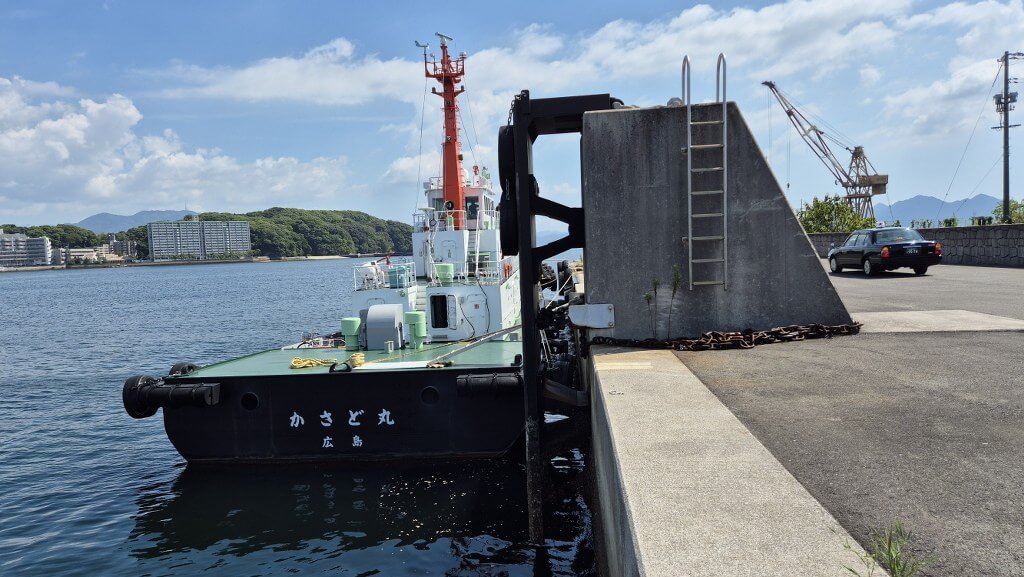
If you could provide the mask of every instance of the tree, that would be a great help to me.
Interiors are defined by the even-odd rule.
[[[840,196],[831,197],[827,195],[821,200],[815,197],[810,205],[804,204],[798,213],[798,217],[804,229],[808,233],[849,232],[859,229],[873,227],[875,223],[872,219],[861,217],[854,208]]]
[[[1024,200],[1018,200],[1010,199],[1010,223],[1024,223]],[[1003,223],[1003,207],[1001,202],[992,213],[997,223]]]

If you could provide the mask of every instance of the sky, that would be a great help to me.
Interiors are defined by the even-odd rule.
[[[890,175],[888,203],[922,194],[957,200],[980,192],[1001,197],[1001,139],[992,99],[1002,51],[1024,50],[1024,9],[1020,0],[943,3],[902,0],[795,0],[774,3],[722,2],[711,4],[663,1],[623,3],[583,2],[455,3],[232,1],[0,1],[0,221],[24,225],[76,222],[99,211],[126,214],[149,209],[244,212],[277,206],[357,210],[408,222],[422,198],[422,180],[440,173],[441,99],[429,94],[416,39],[438,51],[435,31],[455,38],[455,50],[468,53],[461,109],[466,165],[496,166],[496,136],[514,94],[526,88],[536,97],[608,92],[631,105],[661,105],[680,92],[680,60],[688,54],[693,65],[693,97],[698,101],[714,99],[715,58],[720,51],[728,57],[728,98],[737,102],[793,205],[839,191],[833,179],[797,136],[761,81],[772,80],[827,132],[850,145],[863,145],[875,168]],[[579,203],[578,135],[542,138],[534,149],[542,194],[571,205]],[[1011,166],[1011,195],[1020,199],[1024,173]],[[850,153],[836,148],[837,157],[846,162]],[[1013,130],[1011,144],[1024,133]]]

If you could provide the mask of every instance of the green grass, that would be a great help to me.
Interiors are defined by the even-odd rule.
[[[917,559],[909,549],[912,533],[904,528],[903,523],[896,519],[889,527],[878,529],[871,529],[869,542],[865,548],[866,552],[862,554],[847,543],[847,548],[856,554],[864,565],[865,574],[850,567],[845,567],[849,572],[860,577],[871,577],[879,566],[888,572],[891,577],[912,577],[919,574],[925,567],[927,561]]]

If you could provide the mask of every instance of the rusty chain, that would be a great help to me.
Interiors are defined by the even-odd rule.
[[[862,323],[832,325],[825,325],[814,323],[807,325],[792,325],[757,331],[749,329],[743,331],[727,332],[712,331],[703,333],[699,338],[680,338],[664,340],[652,339],[627,339],[599,336],[594,337],[586,343],[584,357],[588,354],[590,345],[605,345],[625,347],[685,351],[698,351],[732,349],[748,349],[758,345],[833,337],[837,335],[851,335],[859,333]]]

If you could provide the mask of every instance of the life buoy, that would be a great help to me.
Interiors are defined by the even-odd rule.
[[[505,261],[504,266],[504,276],[505,280],[508,280],[511,276],[513,271],[513,267],[511,263]]]

